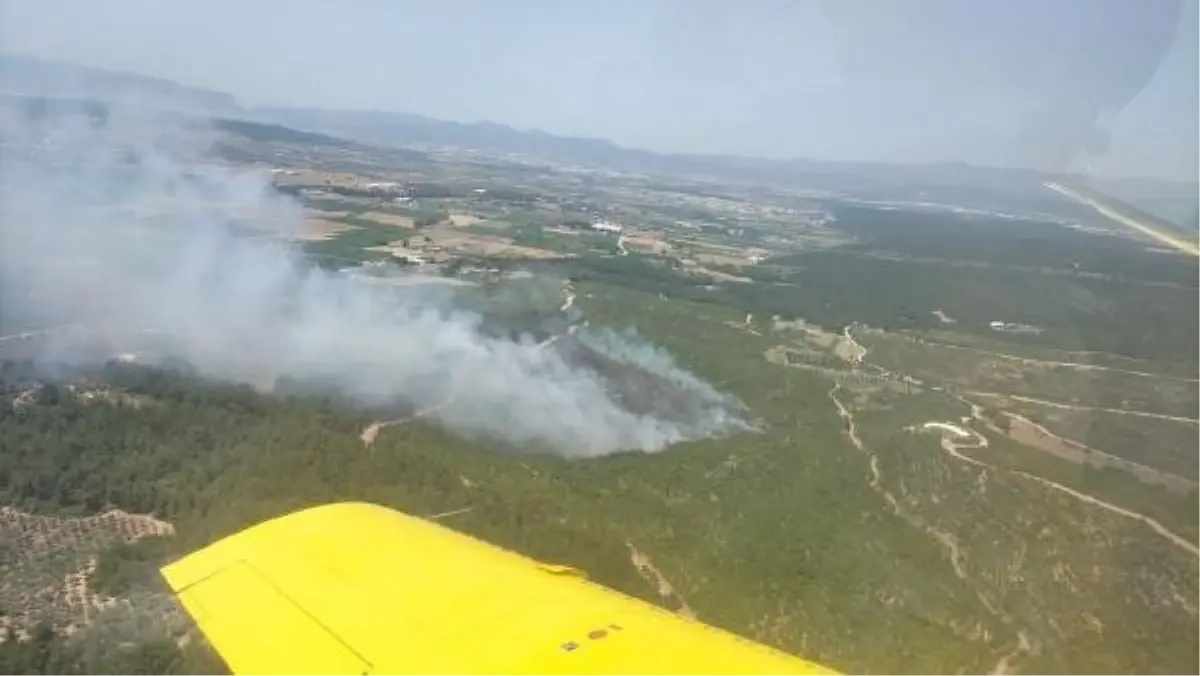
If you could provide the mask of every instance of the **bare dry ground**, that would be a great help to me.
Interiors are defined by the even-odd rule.
[[[633,233],[622,238],[623,246],[630,251],[641,252],[659,255],[669,254],[672,250],[671,244],[656,233]]]
[[[378,179],[374,179],[347,172],[332,172],[313,169],[288,169],[273,174],[273,179],[277,184],[320,187],[325,186],[350,188],[363,187],[369,183],[378,182]]]
[[[302,223],[295,236],[300,241],[322,241],[331,239],[340,233],[350,230],[352,226],[326,218],[306,218]]]
[[[329,239],[353,227],[341,221],[349,213],[342,211],[325,211],[313,209],[305,209],[297,237],[305,241],[317,241]]]
[[[732,255],[723,253],[702,253],[698,252],[694,254],[694,259],[701,264],[711,264],[741,267],[753,265],[747,256]]]
[[[484,235],[473,233],[447,224],[422,230],[421,234],[432,241],[421,242],[418,248],[441,247],[449,254],[538,259],[550,259],[570,257],[566,255],[544,249],[514,244],[512,239],[496,235]]]
[[[826,330],[819,326],[807,323],[803,319],[785,320],[776,317],[773,321],[773,329],[778,332],[799,332],[803,339],[822,349],[832,347],[839,339],[838,334]]]
[[[690,273],[705,276],[715,281],[720,282],[751,283],[752,279],[708,268],[698,264],[695,260],[689,259],[682,259],[681,261],[686,271]]]
[[[291,239],[309,242],[328,240],[343,232],[354,229],[353,226],[338,220],[348,215],[346,211],[326,211],[311,209],[305,209],[299,218],[272,221],[259,218],[238,221],[238,223],[249,232],[248,237],[255,239]]]
[[[451,212],[449,215],[449,221],[453,226],[460,227],[470,226],[483,220],[476,215],[462,212]]]
[[[410,216],[380,212],[368,211],[360,215],[360,217],[384,225],[392,226],[401,228],[412,229],[414,225],[414,219]]]

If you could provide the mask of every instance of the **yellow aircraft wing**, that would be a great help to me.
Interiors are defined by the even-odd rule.
[[[233,673],[560,673],[754,673],[825,674],[833,671],[596,585],[571,568],[541,563],[430,522],[379,506],[362,503],[338,503],[308,509],[270,520],[223,539],[164,567],[161,573]]]

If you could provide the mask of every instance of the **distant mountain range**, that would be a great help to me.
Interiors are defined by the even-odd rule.
[[[931,187],[930,199],[937,199],[937,189],[988,191],[1034,187],[1049,179],[1083,182],[1108,193],[1110,188],[1131,202],[1195,200],[1196,184],[1148,179],[1135,179],[1113,182],[1051,175],[1037,170],[987,167],[958,163],[907,165],[806,160],[772,160],[735,156],[659,153],[623,147],[607,139],[559,136],[536,130],[521,130],[493,122],[461,123],[434,119],[410,113],[336,110],[287,107],[243,108],[231,94],[137,74],[111,71],[25,56],[0,55],[0,94],[122,102],[225,119],[270,123],[371,144],[427,148],[455,148],[509,156],[517,155],[589,167],[655,175],[690,175],[746,184],[760,184],[833,191],[850,189],[887,192],[899,185]]]
[[[849,177],[892,182],[900,179],[923,182],[974,184],[982,180],[989,182],[1027,181],[1043,174],[1029,170],[982,167],[958,163],[907,165],[806,160],[773,160],[741,156],[665,153],[623,147],[608,139],[554,135],[538,130],[521,130],[494,122],[461,123],[434,119],[415,114],[374,111],[270,107],[249,111],[267,120],[302,129],[316,130],[368,143],[467,149],[502,154],[544,158],[563,162],[630,172],[706,175],[714,177],[736,177],[742,181],[776,183],[804,176],[807,180],[823,174],[842,183]]]
[[[819,162],[804,160],[781,161],[742,157],[659,153],[622,147],[607,139],[558,136],[537,130],[520,130],[494,122],[458,123],[408,113],[273,107],[249,108],[241,106],[231,94],[208,89],[185,86],[169,80],[23,56],[0,56],[0,94],[137,104],[141,106],[286,125],[294,128],[331,134],[366,143],[467,149],[492,153],[522,155],[629,171],[705,173],[726,173],[733,169],[748,180],[777,179],[790,168],[808,175],[818,171],[832,174],[875,175],[892,181],[898,174],[931,173],[962,177],[963,172],[1010,178],[1030,175],[1030,171],[976,167],[963,164],[910,166],[863,163]]]
[[[110,102],[120,102],[169,110],[190,111],[216,115],[235,114],[241,111],[234,96],[228,93],[202,88],[186,86],[170,80],[119,71],[112,71],[20,55],[0,55],[0,93],[23,96]]]

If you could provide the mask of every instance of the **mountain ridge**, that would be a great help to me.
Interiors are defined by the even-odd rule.
[[[142,74],[110,70],[17,54],[1,54],[0,59],[0,93],[34,97],[67,98],[132,103],[201,113],[217,117],[275,124],[371,144],[460,149],[537,158],[604,169],[651,174],[672,173],[795,187],[798,178],[818,191],[851,178],[869,184],[898,181],[946,186],[1027,187],[1050,179],[1092,182],[1089,177],[1057,174],[1031,168],[983,166],[959,161],[905,164],[856,161],[819,160],[803,158],[770,159],[739,155],[661,152],[623,146],[607,138],[553,134],[539,129],[522,129],[492,121],[465,122],[447,121],[415,113],[372,110],[344,110],[289,106],[243,106],[229,93]],[[1122,182],[1155,192],[1195,193],[1195,184],[1158,178],[1120,179]]]

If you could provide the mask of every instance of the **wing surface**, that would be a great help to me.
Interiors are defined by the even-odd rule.
[[[336,503],[296,512],[253,526],[188,555],[162,569],[163,576],[233,673],[774,673],[805,674],[834,673],[828,669],[589,582],[571,568],[544,564],[425,520],[367,503]]]

